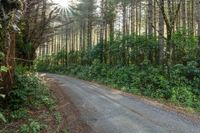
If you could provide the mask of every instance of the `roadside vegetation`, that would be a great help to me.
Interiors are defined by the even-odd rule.
[[[34,0],[34,2],[31,0],[0,0],[0,133],[28,133],[57,132],[61,132],[60,130],[58,131],[60,124],[62,120],[62,115],[56,108],[57,101],[53,94],[48,87],[45,86],[45,81],[40,79],[39,75],[35,72],[32,66],[33,65],[33,61],[36,56],[35,52],[37,48],[41,45],[44,40],[44,36],[50,31],[46,32],[48,27],[50,30],[50,23],[55,17],[55,10],[51,9],[54,4],[49,5],[50,3],[46,0]],[[50,14],[45,12],[50,11]],[[37,31],[37,33],[33,32]]]
[[[15,78],[15,84],[9,94],[6,98],[6,103],[1,103],[0,110],[0,132],[5,133],[12,133],[16,132],[25,133],[30,133],[45,132],[52,131],[50,132],[56,131],[62,119],[60,113],[56,111],[56,101],[51,92],[44,84],[44,81],[43,81],[38,77],[36,73],[32,72],[29,72],[20,66],[16,69]]]
[[[69,26],[66,26],[64,34],[62,33],[63,29],[60,29],[60,35],[56,34],[48,44],[38,49],[38,57],[36,61],[37,70],[41,71],[57,73],[76,76],[83,79],[97,81],[114,87],[124,91],[161,100],[178,105],[186,107],[190,110],[195,110],[200,111],[200,22],[200,17],[198,13],[200,8],[200,4],[199,0],[190,1],[182,0],[97,0],[78,0],[78,3],[73,5],[72,11],[70,16],[72,21],[67,21]]]
[[[126,92],[149,97],[161,100],[188,108],[190,110],[200,111],[200,8],[200,0],[92,0],[6,0],[0,0],[0,132],[14,132],[31,133],[54,131],[54,129],[59,123],[61,116],[58,112],[55,112],[56,100],[43,81],[40,79],[35,71],[57,73],[75,76],[86,80],[95,81],[112,86]]]
[[[154,54],[158,49],[158,43],[155,38],[151,40],[147,39],[143,36],[139,36],[135,37],[134,35],[124,38],[120,39],[116,39],[113,43],[109,48],[110,58],[111,63],[101,63],[100,56],[102,51],[100,43],[98,44],[89,51],[85,53],[81,52],[72,52],[68,53],[64,51],[62,51],[57,54],[50,56],[41,57],[36,60],[36,66],[38,71],[55,73],[68,75],[75,76],[82,79],[92,81],[96,81],[119,89],[123,91],[139,95],[146,96],[156,99],[162,100],[166,102],[172,103],[176,105],[187,107],[187,109],[191,111],[193,109],[200,112],[200,70],[198,60],[198,52],[199,48],[197,44],[197,39],[192,36],[186,36],[182,33],[174,33],[174,38],[173,43],[182,41],[180,39],[184,36],[185,42],[182,42],[182,47],[176,51],[176,56],[177,58],[173,60],[174,63],[169,66],[162,64],[160,65],[156,63],[156,59],[154,56],[154,62],[148,59],[150,53]],[[131,48],[140,47],[139,51],[135,50],[130,52],[126,51],[127,55],[127,65],[123,64],[122,50],[120,46],[124,40],[126,39],[126,46]],[[151,44],[155,44],[153,48],[149,48]],[[144,51],[144,54],[139,52]],[[185,49],[184,52],[180,50]],[[188,42],[190,44],[184,44]],[[175,37],[178,35],[180,37]]]

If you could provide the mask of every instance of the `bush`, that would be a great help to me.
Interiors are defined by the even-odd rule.
[[[8,101],[7,107],[3,109],[0,108],[0,126],[2,130],[0,130],[0,132],[13,132],[14,129],[18,132],[30,133],[32,132],[34,133],[43,131],[43,128],[45,128],[45,125],[41,123],[43,123],[47,124],[43,117],[47,117],[51,118],[52,117],[50,114],[55,111],[55,101],[46,86],[43,85],[43,83],[38,77],[36,73],[24,72],[24,68],[20,68],[18,72],[17,71],[15,76],[16,84],[12,90],[7,97]],[[18,123],[13,129],[9,129],[9,125],[10,125]],[[45,115],[40,112],[40,110],[44,110],[45,111]],[[5,127],[7,128],[2,128]]]
[[[21,108],[12,112],[11,113],[11,117],[14,119],[19,119],[26,118],[28,114],[28,110],[24,108]]]
[[[194,95],[193,95],[190,87],[184,86],[176,86],[178,87],[173,87],[171,90],[171,96],[170,100],[175,103],[177,103],[177,102],[190,107],[193,105],[194,97]]]
[[[73,51],[67,52],[63,50],[50,56],[46,56],[37,60],[36,61],[36,66],[39,71],[71,75],[87,80],[92,80],[113,86],[127,92],[170,101],[179,104],[200,109],[200,63],[199,54],[200,48],[198,45],[198,38],[190,34],[190,31],[186,29],[183,29],[176,31],[172,34],[170,52],[164,48],[161,62],[160,56],[159,38],[152,36],[147,36],[143,34],[139,35],[134,34],[123,36],[117,34],[112,41],[108,41],[101,44],[93,45],[92,48],[78,51]],[[167,58],[170,53],[170,59]]]
[[[46,126],[38,122],[33,120],[29,120],[29,124],[25,124],[21,125],[20,132],[23,133],[37,133]]]
[[[51,105],[53,104],[52,100],[53,101],[49,96],[50,96],[49,92],[46,88],[42,83],[42,82],[35,74],[31,73],[26,73],[22,75],[16,75],[15,80],[16,78],[16,84],[12,91],[9,94],[9,107],[14,110],[18,110],[24,107],[28,107],[32,108],[41,104],[42,104],[41,102],[45,103],[47,105]]]
[[[51,72],[55,72],[55,70],[61,70],[58,72],[69,75],[76,76],[82,79],[88,80],[92,80],[104,83],[120,89],[127,92],[138,94],[154,98],[167,100],[184,106],[191,107],[198,109],[200,109],[200,68],[198,68],[196,62],[189,62],[185,65],[179,64],[172,66],[170,70],[170,76],[166,75],[161,68],[152,65],[147,61],[145,61],[138,66],[134,65],[125,66],[121,65],[111,66],[103,64],[98,60],[94,60],[90,66],[77,65],[73,64],[66,67],[61,66],[53,67]]]

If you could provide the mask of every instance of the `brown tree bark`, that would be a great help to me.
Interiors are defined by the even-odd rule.
[[[196,10],[197,12],[196,19],[198,27],[197,35],[198,37],[198,44],[200,48],[200,13],[199,15],[200,11],[200,0],[196,0]]]

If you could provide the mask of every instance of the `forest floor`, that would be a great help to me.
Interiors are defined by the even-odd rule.
[[[32,105],[29,106],[33,108],[29,108],[29,107],[24,105],[19,109],[15,111],[10,109],[4,110],[4,114],[6,114],[6,122],[1,123],[3,122],[0,121],[0,133],[90,133],[91,131],[91,127],[85,122],[80,119],[80,113],[78,109],[72,102],[68,96],[64,91],[65,88],[61,87],[59,83],[54,81],[54,79],[40,77],[43,78],[42,83],[42,84],[46,84],[44,88],[40,88],[41,90],[45,88],[48,93],[44,93],[43,91],[35,91],[35,95],[42,96],[44,101],[37,100],[33,99],[31,100],[35,103],[40,102],[33,107]]]
[[[190,114],[185,112],[180,109],[164,105],[158,102],[124,93],[120,91],[111,89],[105,86],[77,79],[70,77],[52,74],[43,74],[41,75],[49,80],[47,82],[49,87],[54,91],[57,98],[59,102],[59,109],[62,113],[64,119],[62,127],[68,126],[67,127],[70,133],[132,133],[130,132],[139,133],[166,133],[170,132],[177,133],[199,133],[200,129],[200,116],[196,114]]]
[[[63,131],[61,130],[66,129],[71,133],[89,133],[91,132],[91,128],[85,123],[80,118],[80,113],[79,111],[74,105],[68,96],[64,91],[64,89],[67,89],[59,85],[59,83],[50,78],[47,78],[46,76],[45,80],[47,81],[47,85],[48,87],[53,93],[56,99],[57,102],[58,100],[58,106],[57,104],[56,110],[62,114],[62,123],[57,131],[58,132]]]

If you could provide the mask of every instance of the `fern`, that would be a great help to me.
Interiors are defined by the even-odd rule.
[[[6,123],[6,120],[3,114],[0,112],[0,121],[2,121]]]

